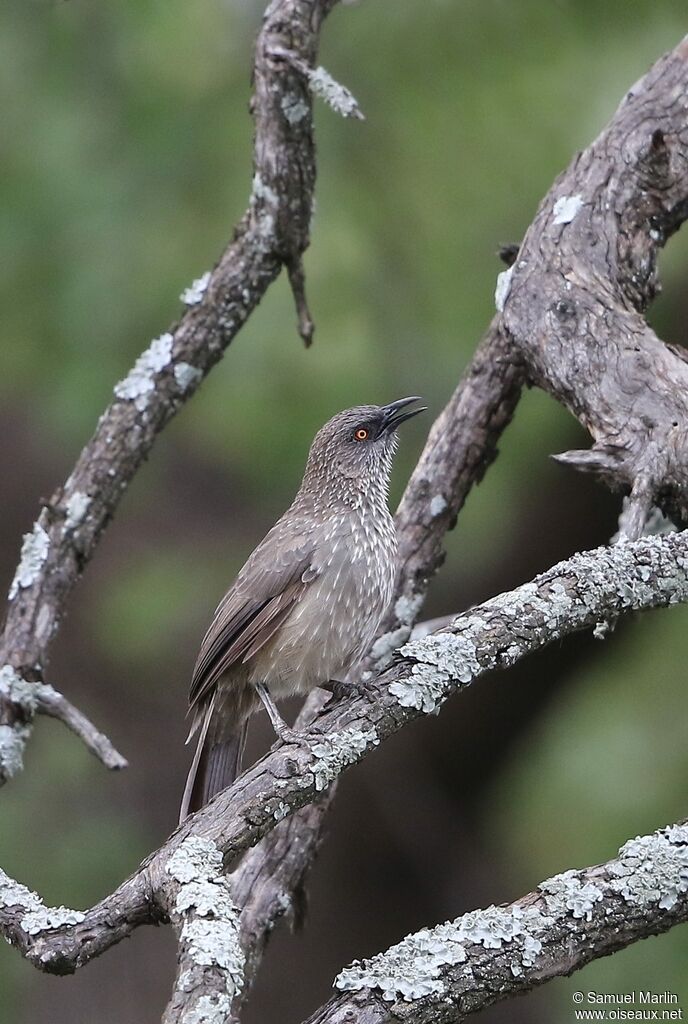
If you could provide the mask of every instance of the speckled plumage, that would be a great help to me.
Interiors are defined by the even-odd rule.
[[[191,683],[190,704],[194,714],[192,734],[200,729],[199,743],[182,804],[182,818],[231,782],[238,769],[247,719],[260,705],[255,684],[264,684],[274,699],[306,692],[331,680],[342,680],[368,649],[392,595],[395,573],[396,540],[394,524],[387,505],[390,470],[396,446],[396,425],[414,413],[399,414],[410,399],[386,407],[364,406],[339,413],[318,432],[311,447],[303,481],[293,503],[251,555],[217,609],[201,647]],[[368,438],[356,440],[356,431],[367,430]]]

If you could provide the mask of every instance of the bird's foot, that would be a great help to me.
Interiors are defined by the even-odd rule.
[[[289,726],[282,720],[282,724],[278,727],[273,724],[279,743],[286,744],[302,744],[305,734]]]
[[[332,694],[331,701],[335,703],[346,698],[364,694],[365,688],[363,683],[340,680],[331,680],[326,683],[322,684],[321,688]]]
[[[265,685],[261,683],[255,684],[256,691],[262,702],[267,712],[274,730],[279,740],[283,743],[300,743],[302,738],[301,734],[289,726],[281,716]]]

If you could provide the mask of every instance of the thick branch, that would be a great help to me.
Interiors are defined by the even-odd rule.
[[[59,626],[69,594],[92,555],[104,529],[159,432],[188,399],[221,356],[284,265],[299,268],[301,255],[308,245],[315,175],[310,91],[303,75],[273,53],[286,48],[309,66],[313,65],[321,22],[337,0],[271,0],[256,46],[254,70],[255,89],[252,109],[255,122],[254,179],[248,207],[229,246],[213,269],[183,294],[187,309],[181,319],[149,346],[126,378],[115,387],[114,397],[64,485],[46,503],[25,543],[10,592],[4,632],[0,640],[0,666],[9,665],[28,681],[40,680],[45,669],[49,645]],[[3,700],[0,709],[0,785],[21,765],[21,752],[30,732],[22,709]],[[303,293],[303,282],[297,271],[297,281]]]
[[[157,894],[158,903],[162,901],[178,938],[179,948],[176,979],[172,995],[163,1017],[163,1024],[212,1024],[226,1021],[233,1001],[244,985],[245,957],[239,939],[239,910],[234,899],[230,880],[224,872],[221,853],[211,841],[189,836],[181,843],[167,862],[164,880]]]
[[[622,523],[626,536],[639,536],[653,501],[678,521],[688,522],[688,363],[684,353],[661,343],[642,316],[658,289],[656,264],[659,249],[688,216],[688,131],[685,106],[688,89],[688,37],[674,50],[665,56],[629,91],[608,127],[589,148],[577,156],[542,202],[512,268],[501,275],[498,296],[505,329],[527,365],[531,379],[565,405],[593,435],[594,447],[589,451],[567,453],[559,458],[579,469],[595,472],[632,495]]]
[[[308,1024],[455,1024],[489,1005],[531,989],[557,976],[568,975],[591,961],[688,920],[688,828],[684,823],[626,842],[615,860],[579,871],[571,870],[542,882],[537,889],[510,905],[471,912],[453,921],[413,934],[382,954],[344,970],[334,983],[345,994],[337,995],[310,1018]]]
[[[365,693],[326,707],[301,742],[276,747],[185,823],[112,895],[74,922],[53,925],[53,912],[42,912],[38,927],[28,927],[26,917],[41,903],[9,878],[0,879],[0,931],[39,968],[60,974],[74,970],[140,925],[171,913],[169,893],[170,861],[190,837],[209,843],[228,863],[274,828],[277,821],[317,798],[348,766],[361,760],[384,739],[415,718],[438,710],[448,697],[491,670],[508,667],[528,654],[572,633],[629,611],[669,605],[688,600],[688,531],[578,554],[511,592],[498,596],[457,617],[448,629],[405,645],[397,664],[369,683]]]

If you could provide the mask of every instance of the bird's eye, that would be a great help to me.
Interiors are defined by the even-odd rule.
[[[357,441],[361,442],[367,440],[369,436],[369,430],[363,427],[359,427],[355,432],[354,436]]]

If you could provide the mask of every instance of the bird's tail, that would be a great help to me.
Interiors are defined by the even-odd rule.
[[[213,796],[230,785],[239,774],[246,736],[248,719],[228,725],[212,721],[215,701],[214,696],[203,715],[196,750],[187,779],[180,811],[180,823],[211,800]],[[197,730],[194,726],[191,735]]]

